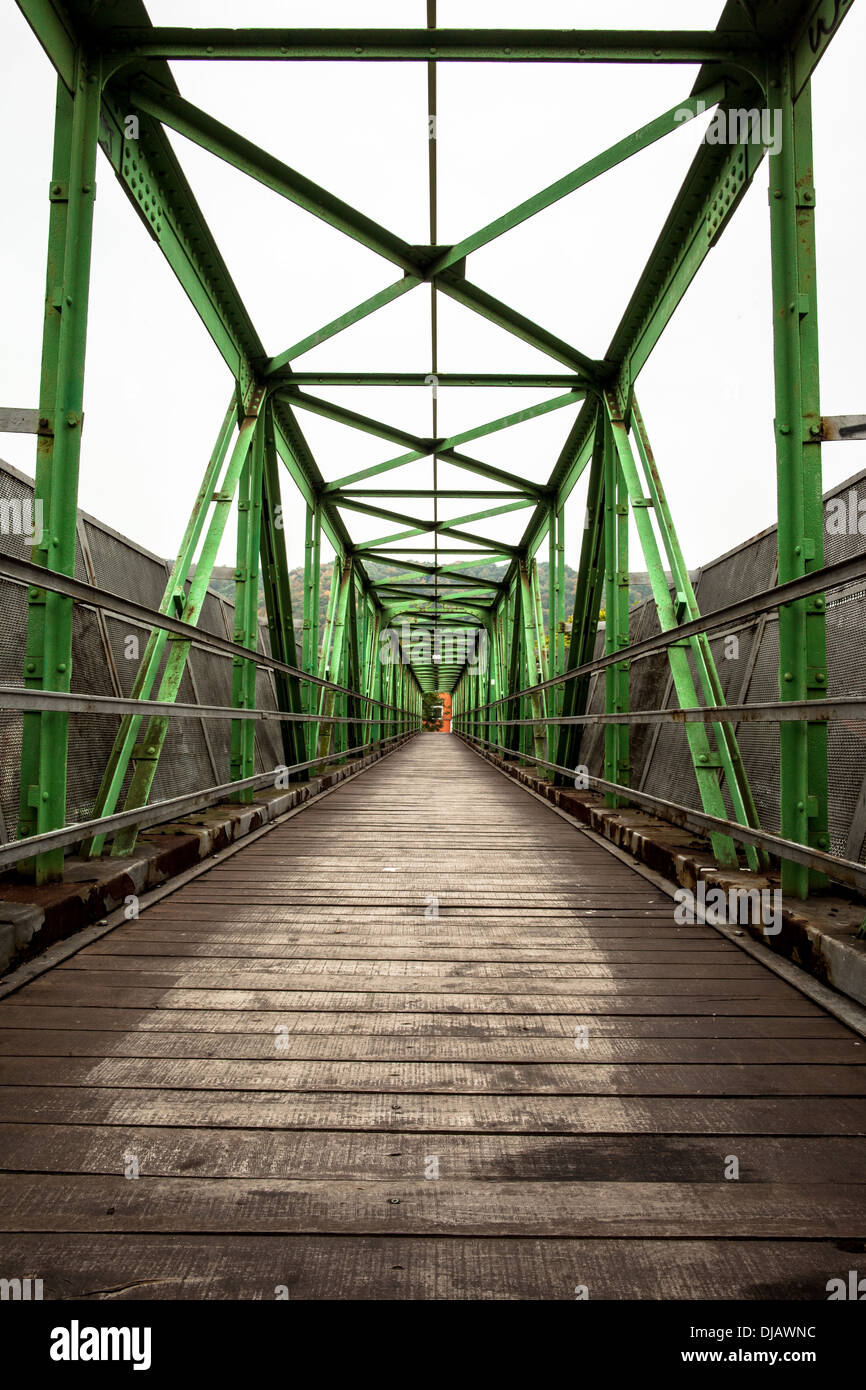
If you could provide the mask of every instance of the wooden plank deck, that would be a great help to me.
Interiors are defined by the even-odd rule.
[[[844,1276],[866,1237],[865,1042],[708,926],[675,926],[672,900],[451,737],[423,736],[0,1003],[0,1256],[3,1272],[43,1278],[46,1297],[271,1299],[282,1285],[292,1298],[573,1298],[579,1285],[593,1298],[826,1298],[827,1279]],[[730,1155],[739,1161],[739,1181],[724,1178]]]

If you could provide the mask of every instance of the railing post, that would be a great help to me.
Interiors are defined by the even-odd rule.
[[[815,199],[809,83],[794,100],[791,55],[785,53],[771,81],[770,93],[779,101],[782,117],[782,147],[769,155],[778,512],[778,583],[784,583],[824,566],[815,232]],[[822,723],[784,722],[780,724],[780,829],[782,837],[823,850],[829,850],[827,728]],[[779,608],[779,699],[804,700],[828,695],[825,607],[823,594]],[[782,889],[801,898],[827,879],[799,864],[782,862]]]
[[[193,624],[198,622],[218,551],[257,425],[263,394],[257,387],[253,391],[218,492],[215,496],[213,510],[181,616],[183,621]],[[132,752],[137,764],[124,802],[124,810],[147,804],[168,729],[168,718],[160,715],[149,718],[142,743]],[[166,702],[176,701],[191,646],[189,639],[169,637],[168,655],[156,699]],[[112,845],[112,856],[127,855],[135,845],[137,831],[134,826],[118,831]]]
[[[604,447],[605,432],[603,406],[600,406],[596,418],[584,524],[576,584],[570,642],[563,669],[570,670],[593,659],[598,628],[602,589],[604,581],[605,531],[603,521]],[[558,730],[557,754],[553,760],[561,766],[572,768],[576,765],[583,739],[583,725],[561,725]],[[569,680],[564,686],[560,710],[565,717],[585,713],[589,684],[589,676]],[[564,780],[561,774],[557,774],[560,781]]]
[[[159,607],[159,613],[175,615],[182,611],[190,568],[214,495],[237,418],[236,398],[233,391],[214,446]],[[143,715],[125,715],[121,720],[93,808],[93,818],[111,815],[116,808],[142,721]],[[168,630],[154,627],[151,631],[130,692],[132,698],[145,700],[150,698],[168,638]],[[94,857],[100,856],[104,847],[106,835],[96,835],[82,847],[82,853]]]
[[[286,546],[284,509],[281,499],[280,472],[271,404],[267,405],[264,420],[264,457],[261,487],[262,502],[260,544],[261,570],[272,657],[290,666],[297,666],[297,657],[290,575]],[[304,702],[299,679],[285,672],[273,671],[278,709],[295,715],[304,712]],[[304,725],[283,720],[280,725],[282,752],[287,767],[306,760]],[[299,780],[308,780],[308,770],[295,774]],[[256,680],[253,675],[251,693],[255,701]]]
[[[626,494],[610,424],[605,422],[604,439],[605,616],[605,650],[608,655],[629,645],[628,601],[629,597],[628,512]],[[606,724],[604,734],[606,780],[628,786],[630,780],[629,729],[628,724]],[[626,713],[629,707],[629,663],[623,660],[605,668],[605,713]],[[612,794],[606,794],[606,804],[613,807],[626,803]]]
[[[35,540],[32,562],[72,577],[76,555],[77,503],[95,183],[95,170],[101,89],[101,67],[78,49],[73,93],[58,78],[56,103],[39,407],[40,433],[38,437],[34,500]],[[23,716],[19,838],[63,827],[66,821],[68,713],[40,710]],[[68,692],[71,687],[73,600],[32,586],[28,591],[28,616],[23,682],[28,689]],[[62,877],[64,852],[56,848],[22,865],[40,884]]]
[[[253,651],[257,649],[258,629],[258,589],[264,459],[264,442],[263,421],[260,416],[241,474],[238,507],[234,623],[233,640]],[[240,780],[252,776],[255,770],[255,726],[252,720],[231,720],[230,780]],[[255,707],[256,685],[256,665],[236,655],[233,659],[232,704],[234,708],[247,709]],[[248,804],[253,798],[252,787],[237,792],[235,799]]]
[[[353,562],[348,556],[341,570],[336,595],[334,590],[337,572],[335,563],[334,578],[332,582],[332,598],[333,602],[329,652],[327,658],[330,674],[328,678],[335,684],[340,684],[340,673],[342,669],[348,605],[353,585]],[[330,721],[335,712],[338,692],[328,688],[323,692],[322,709],[322,727],[319,734],[319,757],[328,758],[335,749],[334,726]]]

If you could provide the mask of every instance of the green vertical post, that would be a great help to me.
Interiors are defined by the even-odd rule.
[[[347,617],[347,653],[348,685],[355,691],[362,691],[362,680],[358,631],[358,595],[353,583],[349,598]],[[353,722],[344,726],[346,749],[354,747],[363,741],[359,735],[362,727],[357,721],[361,718],[362,712],[358,696],[347,697],[347,715]]]
[[[319,610],[321,554],[321,516],[318,506],[312,507],[307,503],[306,513],[303,622],[302,639],[302,668],[308,674],[317,674],[319,647]],[[305,687],[304,709],[309,714],[315,713],[318,705],[318,688],[308,682]]]
[[[780,151],[769,156],[778,516],[778,583],[793,580],[823,566],[824,557],[815,234],[815,197],[809,84],[794,100],[791,54],[785,53],[772,79],[771,96],[782,112],[782,137]],[[780,723],[780,832],[784,838],[829,851],[827,729],[824,723],[786,722]],[[807,700],[828,695],[825,606],[823,594],[779,607],[779,691],[781,700]],[[827,879],[801,865],[782,861],[782,890],[802,898]]]
[[[605,572],[604,483],[604,445],[605,431],[603,409],[600,405],[595,426],[584,524],[576,584],[570,640],[565,665],[565,670],[572,670],[594,658]],[[577,766],[583,739],[583,725],[561,725],[559,731],[555,761],[561,766],[573,769]],[[586,712],[590,678],[586,675],[571,680],[565,684],[560,712],[566,717]]]
[[[540,649],[543,635],[538,631],[536,618],[534,576],[534,560],[528,565],[522,558],[519,563],[520,605],[525,661],[526,683],[530,690],[528,705],[533,719],[544,719],[545,705],[543,693],[532,690],[539,680]],[[547,734],[543,722],[530,725],[531,740],[528,744],[536,761],[543,762],[547,760]],[[546,776],[545,770],[538,768],[538,776]]]
[[[698,604],[645,426],[635,399],[632,404],[632,425],[646,483],[674,582],[678,612],[687,622],[700,616]],[[734,820],[756,827],[760,824],[733,725],[727,722],[711,724],[733,808]],[[700,634],[689,639],[689,646],[700,685],[707,703],[724,706],[725,698],[707,634]],[[768,867],[768,856],[751,846],[745,846],[748,866],[754,870]]]
[[[183,611],[186,583],[194,555],[208,514],[236,421],[237,403],[233,392],[211,455],[159,607],[159,613],[178,617]],[[93,808],[93,818],[111,815],[116,808],[143,716],[126,714],[121,720]],[[151,632],[133,682],[131,698],[145,700],[150,698],[168,638],[167,629],[154,628]],[[82,854],[94,857],[102,854],[106,835],[96,835],[82,847]]]
[[[510,697],[505,708],[507,720],[519,719],[521,702],[516,695],[521,686],[521,667],[520,589],[515,588],[513,604],[509,598],[508,631],[509,640],[508,645],[508,693]],[[510,723],[506,728],[505,745],[510,752],[517,753],[521,751],[521,727]]]
[[[534,558],[531,563],[533,606],[535,621],[537,649],[541,680],[546,682],[550,674],[550,664],[553,654],[551,633],[547,633],[547,644],[544,623],[544,615],[541,597],[537,562]],[[547,760],[553,761],[555,730],[554,726],[548,725],[544,729]],[[553,714],[552,700],[553,691],[540,693],[544,709],[547,714]],[[549,773],[545,771],[544,776],[549,777]]]
[[[239,488],[233,641],[252,651],[257,650],[258,628],[259,551],[260,547],[264,461],[264,430],[261,418],[243,466]],[[230,780],[239,780],[255,775],[255,723],[250,720],[232,720],[231,728]],[[256,663],[235,655],[233,659],[232,706],[239,709],[254,709],[256,702]],[[244,803],[252,802],[253,790],[248,788],[236,793],[235,799]]]
[[[557,632],[561,617],[561,593],[559,585],[557,546],[557,512],[555,506],[550,506],[548,514],[548,633],[550,674],[554,676],[558,674]],[[551,704],[556,699],[552,697]]]
[[[559,508],[556,514],[556,526],[557,530],[556,553],[559,622],[557,636],[557,673],[561,674],[565,668],[565,634],[564,630],[565,616],[565,521],[564,508]],[[561,686],[557,691],[556,711],[561,710],[564,692]]]
[[[605,655],[619,651],[629,645],[628,610],[629,578],[628,543],[628,509],[622,476],[610,427],[606,423],[604,435],[604,495],[605,565]],[[605,728],[605,779],[626,786],[630,782],[629,728],[627,724],[607,724]],[[605,713],[625,713],[629,707],[629,662],[624,659],[605,668]],[[612,807],[627,804],[614,794],[607,793],[606,804]]]
[[[262,398],[261,390],[254,390],[218,491],[215,495],[212,513],[181,616],[190,625],[198,622],[217,554],[255,431]],[[155,777],[157,765],[167,734],[169,721],[166,716],[154,716],[149,719],[143,741],[133,750],[136,766],[125,800],[124,809],[130,809],[146,804]],[[157,695],[160,701],[171,702],[177,699],[191,644],[187,639],[169,637],[169,651]],[[125,827],[115,835],[111,855],[122,856],[132,851],[137,835],[137,827]]]
[[[73,93],[58,79],[57,84],[39,406],[40,434],[37,442],[34,517],[42,529],[34,537],[32,562],[62,575],[73,576],[76,552],[78,478],[83,417],[83,396],[101,76],[98,60],[93,65],[78,50]],[[68,713],[57,711],[26,712],[23,717],[18,835],[24,837],[62,827],[66,822]],[[68,692],[71,687],[73,599],[33,587],[28,589],[27,633],[23,677],[27,689]],[[33,872],[39,884],[63,877],[63,848],[41,854],[20,869]]]
[[[264,593],[272,657],[288,665],[297,667],[297,657],[290,575],[285,540],[285,521],[281,497],[279,460],[276,445],[272,410],[268,404],[264,419],[264,453],[261,494],[262,498],[260,547],[262,586]],[[299,678],[275,669],[274,678],[278,709],[298,715],[305,711]],[[286,766],[292,766],[307,759],[303,724],[285,721],[280,726],[282,749]],[[308,772],[297,773],[299,780],[307,780]]]
[[[650,518],[652,499],[644,496],[627,429],[615,391],[605,392],[609,429],[612,433],[650,580],[661,630],[669,631],[677,627],[677,618],[657,540]],[[719,783],[720,755],[711,748],[706,725],[690,722],[684,727],[703,808],[710,815],[727,819],[727,810]],[[668,658],[679,705],[683,708],[700,708],[688,654],[688,640],[671,642],[668,647]],[[721,865],[738,868],[736,849],[729,835],[715,834],[710,836],[716,860]]]
[[[335,684],[342,683],[340,678],[343,667],[344,645],[348,604],[353,584],[353,565],[351,557],[347,557],[341,570],[335,596],[336,571],[332,582],[333,612],[326,667],[327,677]],[[324,690],[321,715],[323,726],[319,734],[318,758],[329,758],[334,746],[334,725],[329,722],[336,712],[337,694],[332,690]]]

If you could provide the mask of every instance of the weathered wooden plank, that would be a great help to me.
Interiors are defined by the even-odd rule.
[[[393,1177],[380,1182],[298,1179],[197,1179],[141,1177],[135,1181],[106,1175],[0,1174],[0,1230],[68,1232],[213,1232],[299,1234],[519,1235],[528,1230],[538,1236],[609,1237],[627,1230],[631,1238],[736,1238],[791,1239],[866,1236],[866,1217],[861,1184],[719,1183],[543,1182],[480,1183]]]
[[[0,1087],[0,1122],[180,1126],[282,1129],[497,1132],[532,1133],[717,1134],[724,1140],[738,1134],[866,1136],[866,1100],[845,1097],[673,1098],[442,1095],[329,1093],[326,1100],[317,1093],[266,1092],[222,1093],[45,1086],[41,1087]]]
[[[577,1284],[587,1289],[590,1299],[748,1300],[789,1299],[810,1302],[827,1299],[827,1281],[846,1275],[850,1260],[834,1241],[557,1239],[366,1236],[362,1239],[336,1236],[146,1235],[67,1235],[15,1234],[0,1238],[4,1267],[41,1270],[45,1299],[241,1299],[272,1300],[277,1296],[300,1300],[574,1300]]]
[[[15,1087],[159,1088],[164,1090],[273,1091],[324,1093],[355,1092],[486,1095],[629,1096],[866,1096],[866,1066],[805,1065],[647,1065],[627,1063],[600,1065],[573,1056],[571,1063],[492,1063],[453,1061],[367,1061],[297,1060],[286,1057],[252,1060],[138,1058],[0,1057],[0,1086]]]
[[[174,1010],[65,1005],[16,1004],[17,994],[0,1005],[0,1031],[20,1029],[35,1038],[45,1030],[95,1030],[107,1038],[110,1034],[211,1033],[272,1037],[277,1026],[287,1034],[429,1038],[464,1038],[476,1040],[515,1037],[567,1037],[571,1047],[579,1019],[572,1014],[457,1010],[453,1012],[395,1011],[391,1009],[287,1010]],[[807,1015],[693,1014],[593,1014],[592,1038],[618,1038],[744,1039],[752,1049],[764,1039],[851,1039],[852,1035],[842,1024],[817,1010]]]
[[[713,947],[678,943],[670,949],[659,949],[643,943],[628,950],[616,949],[608,950],[579,945],[557,947],[482,945],[465,947],[431,938],[407,943],[406,938],[361,944],[320,937],[316,942],[281,943],[258,933],[247,938],[236,936],[214,940],[210,934],[203,940],[174,940],[137,933],[132,937],[114,940],[111,934],[82,951],[76,959],[91,962],[94,957],[132,958],[138,962],[157,957],[180,961],[207,959],[235,961],[250,959],[267,962],[271,968],[281,968],[285,960],[330,961],[405,961],[482,962],[486,964],[527,963],[536,967],[548,964],[625,964],[637,966],[680,963],[718,965],[721,952],[725,955],[725,965],[737,964],[724,951],[724,941]]]
[[[351,977],[352,982],[369,982],[373,989],[381,978],[421,980],[435,979],[520,980],[566,981],[685,980],[767,980],[766,968],[745,956],[739,960],[728,957],[707,963],[663,962],[659,963],[488,961],[427,960],[418,952],[407,958],[349,958],[316,956],[287,960],[256,958],[247,968],[237,959],[173,956],[95,956],[83,951],[56,968],[61,972],[77,971],[148,978],[162,973],[176,981],[204,980],[213,988],[225,980],[255,989],[264,976],[271,984],[306,976]]]
[[[225,1009],[290,1011],[307,1010],[357,1011],[458,1012],[508,1012],[519,1015],[571,1012],[580,1021],[584,1016],[632,1014],[669,1016],[683,1009],[690,1014],[807,1017],[821,1015],[818,1006],[791,990],[791,997],[772,993],[762,984],[749,991],[727,989],[723,983],[708,990],[682,989],[677,993],[644,993],[597,991],[571,995],[540,986],[536,993],[487,990],[483,993],[438,992],[434,983],[426,990],[402,981],[404,988],[386,992],[379,983],[376,990],[258,990],[122,986],[104,975],[87,981],[82,972],[68,972],[62,984],[56,980],[29,986],[17,998],[40,1003],[95,1005],[181,1011]]]
[[[863,1066],[866,1049],[853,1038],[767,1039],[624,1036],[603,1033],[595,1027],[578,1039],[572,1021],[554,1036],[528,1033],[521,1024],[513,1024],[510,1033],[478,1026],[472,1031],[445,1033],[430,1019],[427,1034],[403,1027],[388,1034],[348,1030],[341,1019],[341,1032],[333,1033],[334,1021],[327,1015],[318,1034],[276,1023],[265,1026],[258,1032],[158,1032],[152,1029],[132,1032],[41,1029],[0,1029],[0,1057],[88,1057],[265,1059],[271,1061],[287,1052],[293,1060],[341,1059],[355,1061],[571,1062],[666,1064],[743,1064],[760,1065],[825,1064]]]
[[[564,1181],[719,1182],[727,1165],[729,1144],[719,1136],[621,1135],[568,1135],[368,1133],[344,1132],[336,1144],[330,1132],[239,1129],[223,1132],[214,1129],[20,1124],[0,1126],[0,1141],[6,1170],[32,1173],[67,1172],[122,1174],[131,1154],[145,1176],[383,1179],[423,1177],[435,1156],[440,1177],[493,1181]],[[737,1135],[735,1140],[740,1182],[860,1183],[866,1159],[866,1138],[773,1138]]]
[[[277,1005],[297,993],[371,994],[381,995],[404,994],[458,998],[465,994],[491,999],[516,994],[528,998],[539,996],[549,1001],[580,997],[606,997],[623,1004],[631,995],[648,998],[675,995],[683,1002],[709,997],[730,1003],[737,1000],[784,1004],[796,1010],[799,996],[791,987],[767,972],[755,978],[670,980],[664,979],[553,979],[528,976],[500,977],[425,976],[411,973],[392,977],[381,975],[348,976],[337,973],[280,972],[278,979],[262,971],[227,971],[219,978],[205,968],[173,972],[143,971],[133,975],[123,971],[57,968],[49,977],[42,977],[26,987],[30,998],[74,994],[84,1002],[87,996],[135,988],[145,995],[148,991],[184,997],[188,994],[271,997]]]

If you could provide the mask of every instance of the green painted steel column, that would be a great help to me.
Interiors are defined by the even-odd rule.
[[[607,656],[629,645],[628,606],[629,580],[628,539],[628,506],[611,430],[606,425],[604,439],[605,611],[605,649]],[[630,782],[629,727],[625,724],[607,724],[605,728],[605,779],[626,786]],[[624,660],[605,668],[605,713],[625,713],[629,707],[629,662]],[[605,803],[612,807],[627,804],[621,799],[608,792]]]
[[[353,564],[350,557],[345,560],[340,574],[334,603],[326,670],[331,673],[326,676],[335,684],[341,684],[346,626],[347,610],[353,582]],[[335,744],[333,724],[327,722],[336,714],[337,692],[329,689],[324,691],[321,715],[323,726],[320,731],[318,757],[327,759],[331,754]],[[333,599],[337,573],[332,583],[332,597]]]
[[[600,406],[595,423],[585,516],[576,584],[571,631],[565,666],[566,671],[591,661],[595,654],[605,570],[605,531],[603,518],[604,484],[604,444],[605,430],[603,406]],[[584,725],[564,725],[559,727],[556,761],[560,766],[573,768],[577,766],[583,739]],[[590,676],[582,676],[565,683],[560,712],[566,717],[586,713]],[[565,783],[565,776],[558,774],[558,781]]]
[[[539,583],[537,561],[533,558],[531,565],[533,608],[536,632],[536,639],[541,680],[546,682],[550,674],[550,662],[552,658],[552,635],[547,633],[547,640],[551,647],[549,656],[544,625],[544,616]],[[555,728],[549,725],[545,729],[546,755],[548,760],[552,761],[555,745]],[[552,713],[553,692],[540,692],[544,710],[548,715]],[[544,775],[548,779],[552,774],[545,770]]]
[[[635,398],[632,403],[632,425],[644,476],[672,575],[676,594],[678,620],[692,621],[700,616],[697,600],[644,423]],[[756,827],[760,824],[733,725],[725,722],[711,724],[718,749],[735,820]],[[709,640],[705,633],[688,639],[691,655],[706,704],[723,706],[726,702]],[[745,853],[750,869],[768,868],[768,855],[746,845]]]
[[[314,675],[318,673],[319,635],[320,570],[321,566],[321,516],[318,506],[312,507],[308,504],[306,508],[303,627],[302,638],[302,668],[308,674]],[[304,709],[309,714],[315,713],[318,706],[318,687],[308,683],[305,687]]]
[[[528,565],[522,559],[519,563],[520,599],[527,685],[530,689],[528,700],[532,719],[543,719],[545,715],[545,703],[543,693],[531,689],[538,684],[542,635],[538,630],[536,620],[534,573],[534,561]],[[539,764],[547,760],[547,735],[544,723],[530,725],[532,754]],[[546,770],[538,767],[538,776],[547,777]]]
[[[264,460],[264,429],[261,417],[243,467],[239,488],[233,641],[253,651],[257,650],[258,626],[259,553],[260,549]],[[240,780],[255,775],[255,723],[249,720],[232,720],[231,728],[230,780]],[[254,708],[256,703],[256,664],[236,655],[233,659],[232,706],[241,709]],[[234,799],[247,804],[253,800],[253,788],[247,788],[237,793]]]
[[[235,393],[233,392],[209,461],[159,607],[159,613],[178,617],[182,613],[190,567],[205,523],[236,422],[237,408]],[[121,720],[93,808],[93,818],[113,814],[123,785],[143,715],[126,715]],[[145,700],[150,698],[168,638],[167,630],[154,628],[150,634],[132,686],[131,698]],[[94,857],[102,854],[106,835],[98,835],[82,846],[82,854]]]
[[[823,566],[824,556],[815,235],[815,196],[809,85],[793,100],[791,58],[785,55],[772,80],[771,95],[782,111],[782,149],[769,157],[778,514],[778,583],[785,583]],[[780,723],[780,833],[784,838],[829,851],[827,735],[826,723]],[[779,694],[784,701],[819,698],[828,694],[825,606],[823,594],[779,608]],[[827,880],[804,866],[783,861],[782,890],[802,898]]]
[[[605,392],[609,426],[616,446],[620,468],[627,490],[652,588],[661,631],[669,631],[677,627],[677,618],[658,544],[649,515],[652,500],[644,497],[628,433],[615,392]],[[689,722],[684,729],[691,755],[703,809],[709,814],[727,819],[727,810],[719,783],[720,756],[711,747],[706,726]],[[688,642],[674,641],[668,647],[668,658],[679,705],[683,708],[700,708],[699,702],[689,662]],[[738,868],[736,849],[729,835],[715,834],[710,837],[718,864]]]
[[[551,506],[548,513],[548,603],[547,607],[550,675],[558,675],[557,633],[561,617],[561,593],[559,583],[557,545],[557,528],[558,514],[556,508]]]
[[[215,494],[213,510],[181,616],[183,621],[194,625],[198,622],[216,558],[255,431],[262,400],[262,392],[256,389],[252,395],[221,483],[220,491]],[[153,716],[148,722],[143,741],[132,750],[136,765],[124,803],[124,809],[132,809],[147,803],[155,776],[158,762],[168,731],[169,719],[165,716]],[[191,644],[187,639],[171,635],[168,643],[169,651],[156,699],[167,702],[176,701],[186,666]],[[132,825],[121,830],[113,837],[112,856],[123,856],[133,850],[138,830]]]
[[[32,562],[69,577],[75,573],[78,481],[83,414],[83,396],[101,76],[98,62],[92,64],[78,51],[73,94],[58,78],[56,102],[39,406],[40,426],[35,473],[34,516],[37,525]],[[66,825],[68,714],[56,710],[23,715],[18,837],[46,832]],[[73,599],[33,587],[28,589],[27,633],[23,677],[27,689],[68,692],[71,687]],[[34,872],[37,884],[62,878],[64,851],[56,848],[19,867],[21,872]]]
[[[268,624],[272,657],[290,666],[298,666],[290,574],[285,539],[285,522],[280,485],[280,472],[272,410],[268,403],[264,420],[264,455],[261,492],[262,501],[260,540],[261,574]],[[275,669],[274,678],[278,709],[298,715],[305,711],[299,678]],[[281,745],[286,766],[292,766],[306,760],[304,725],[285,721],[280,724]],[[308,780],[307,770],[294,774],[300,780]]]

